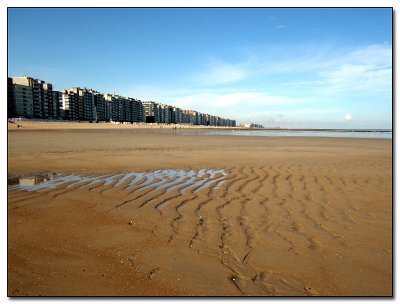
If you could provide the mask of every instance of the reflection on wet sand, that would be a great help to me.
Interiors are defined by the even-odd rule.
[[[73,174],[69,175],[63,175],[55,173],[42,173],[27,177],[18,177],[9,178],[8,183],[10,191],[16,189],[33,192],[42,191],[65,185],[67,189],[81,184],[80,188],[96,184],[98,187],[112,185],[112,187],[118,187],[125,184],[124,189],[131,188],[135,186],[139,186],[138,190],[142,190],[152,188],[155,190],[165,189],[166,193],[178,189],[181,194],[191,189],[197,192],[216,185],[216,181],[220,187],[226,174],[223,169],[219,170],[213,169],[202,169],[197,171],[193,170],[188,171],[182,170],[169,169],[165,170],[159,170],[147,172],[134,172],[112,175],[88,176],[82,176]],[[144,182],[139,184],[140,180]]]

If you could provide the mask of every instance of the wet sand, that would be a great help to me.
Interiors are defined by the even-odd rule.
[[[112,126],[82,128],[82,124],[55,128],[51,125],[41,123],[17,130],[15,124],[9,124],[8,141],[8,174],[10,178],[27,177],[52,171],[60,176],[75,175],[83,178],[38,191],[29,191],[25,188],[8,188],[8,295],[232,295],[285,296],[297,295],[390,296],[392,292],[392,140],[342,138],[203,136],[122,131]],[[155,170],[166,170],[163,177]],[[214,170],[223,170],[213,175]]]

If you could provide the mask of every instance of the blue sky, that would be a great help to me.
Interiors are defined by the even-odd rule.
[[[348,128],[392,128],[392,10],[380,8],[369,9],[184,9],[43,9],[8,9],[8,76],[28,75],[48,81],[58,90],[73,86],[90,87],[102,92],[114,92],[127,96],[156,101],[235,119],[240,123],[255,122],[270,127]]]

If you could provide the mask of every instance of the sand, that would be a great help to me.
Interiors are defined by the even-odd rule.
[[[15,124],[9,124],[8,139],[8,176],[16,178],[46,172],[55,172],[63,176],[73,174],[83,177],[104,176],[94,181],[67,183],[40,192],[13,188],[8,189],[8,296],[56,295],[71,296],[91,295],[218,296],[391,296],[392,289],[392,140],[380,139],[281,137],[205,136],[190,135],[190,130],[166,131],[145,128],[139,131],[131,126],[116,126],[89,124],[71,124],[21,123],[24,127],[18,131]],[[163,179],[153,171],[169,169],[182,172],[184,178],[178,182],[176,174]],[[133,184],[134,177],[126,174],[131,172],[144,173],[145,177]],[[179,186],[168,192],[161,186],[175,183]],[[214,176],[201,169],[222,171]],[[198,185],[209,182],[209,187],[199,190]],[[196,175],[191,181],[187,175],[189,171]],[[106,178],[112,181],[108,184],[103,183]]]

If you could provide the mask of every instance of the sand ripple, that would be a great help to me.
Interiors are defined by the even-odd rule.
[[[160,240],[159,247],[172,248],[186,248],[202,256],[210,257],[223,266],[227,272],[226,281],[241,295],[327,295],[327,291],[321,292],[318,286],[325,285],[317,281],[335,272],[336,281],[330,285],[328,294],[348,294],[346,287],[356,279],[361,280],[366,276],[378,281],[387,279],[388,273],[377,268],[373,260],[358,256],[355,260],[353,254],[357,248],[368,248],[369,252],[378,253],[378,248],[389,250],[387,242],[383,241],[379,244],[368,243],[368,225],[374,222],[384,230],[391,230],[391,224],[379,220],[388,216],[376,210],[372,216],[373,201],[380,200],[379,193],[391,193],[390,176],[374,173],[357,175],[343,172],[338,173],[335,167],[314,169],[295,165],[266,165],[262,166],[241,166],[218,169],[182,170],[161,170],[97,176],[57,175],[36,184],[23,184],[10,186],[10,208],[18,208],[27,204],[36,196],[46,196],[52,198],[71,195],[78,195],[90,203],[91,208],[121,216],[128,219],[134,216],[137,226],[152,230]],[[306,275],[311,270],[315,275],[314,279]],[[340,280],[347,283],[340,286]],[[362,272],[359,265],[364,265]]]

